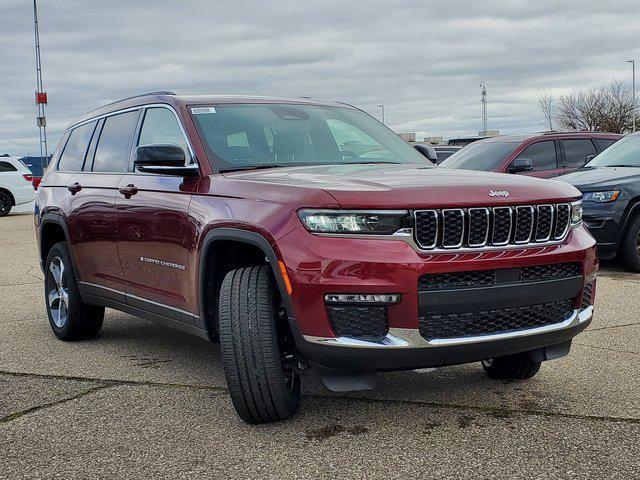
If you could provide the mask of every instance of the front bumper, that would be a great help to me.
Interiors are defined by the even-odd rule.
[[[425,340],[416,329],[391,329],[385,339],[379,342],[370,342],[345,338],[304,336],[298,347],[303,357],[323,366],[338,369],[371,370],[399,370],[443,366],[467,363],[540,349],[565,343],[569,341],[588,326],[592,319],[593,307],[591,306],[583,310],[577,310],[566,320],[557,324],[515,332],[491,335],[450,339]]]
[[[610,203],[583,202],[583,215],[584,223],[586,227],[596,240],[598,249],[599,257],[605,259],[612,258],[616,255],[623,231],[623,219],[625,210],[626,202],[620,200]]]
[[[417,251],[405,242],[379,239],[320,237],[295,230],[277,241],[292,287],[290,320],[300,355],[308,362],[334,368],[394,370],[458,364],[538,349],[567,342],[585,328],[591,320],[592,307],[584,308],[580,300],[582,289],[599,268],[594,239],[583,226],[570,231],[565,243],[494,251],[429,253]],[[451,292],[418,292],[419,277],[429,274],[513,269],[563,263],[579,263],[580,271],[567,287],[572,289],[570,315],[563,316],[553,325],[494,335],[427,339],[420,326],[425,320],[425,302],[435,309],[452,303],[447,297]],[[337,335],[328,314],[325,295],[330,293],[399,294],[403,297],[400,303],[387,306],[388,333],[381,341],[370,341]],[[511,308],[549,301],[530,284],[531,302],[525,288],[496,292],[496,296],[484,298],[478,291],[452,299],[463,315],[482,310],[490,310],[496,299],[497,308]],[[547,285],[546,292],[554,289]]]

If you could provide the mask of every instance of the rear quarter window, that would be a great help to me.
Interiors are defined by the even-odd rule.
[[[66,172],[72,172],[81,171],[84,161],[88,146],[95,128],[96,122],[92,122],[73,129],[70,134],[59,161],[58,166],[58,170]]]
[[[597,138],[595,140],[600,150],[600,151],[604,150],[610,146],[618,140],[616,139],[609,139]]]
[[[5,161],[0,161],[0,173],[9,172],[13,172],[17,171],[17,170],[14,165],[9,162]]]

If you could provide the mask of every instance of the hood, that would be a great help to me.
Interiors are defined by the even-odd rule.
[[[556,180],[567,182],[575,186],[582,191],[594,191],[612,188],[618,185],[640,182],[640,168],[634,167],[596,167],[592,168],[584,168],[569,174],[557,177]]]
[[[341,208],[407,208],[488,205],[506,205],[562,201],[579,197],[581,192],[566,183],[523,176],[449,169],[416,165],[363,164],[359,165],[329,165],[298,167],[287,167],[228,173],[223,174],[229,179],[263,185],[301,187],[321,189],[335,198]],[[508,192],[508,196],[491,196],[491,192]]]

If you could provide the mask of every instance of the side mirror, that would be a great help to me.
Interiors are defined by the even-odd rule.
[[[180,176],[191,176],[198,175],[199,171],[197,165],[185,165],[186,159],[184,150],[179,146],[175,144],[151,144],[136,147],[136,157],[134,163],[134,168],[141,172]]]
[[[517,173],[521,172],[532,171],[534,168],[532,160],[527,158],[516,158],[511,164],[508,169],[508,173]]]
[[[437,154],[434,148],[430,146],[421,144],[414,144],[413,147],[425,157],[429,160],[435,164],[437,164]]]
[[[586,165],[596,156],[592,154],[593,155],[588,155],[585,159],[584,165]]]

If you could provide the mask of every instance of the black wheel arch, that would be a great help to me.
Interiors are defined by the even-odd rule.
[[[67,225],[65,219],[60,215],[56,213],[46,213],[41,216],[38,226],[39,232],[39,240],[38,244],[41,268],[44,272],[44,263],[51,247],[56,243],[62,241],[66,242],[69,250],[74,270],[77,274],[77,270],[75,267],[76,261],[74,253],[70,243],[70,237]]]
[[[16,204],[15,199],[11,191],[7,189],[3,188],[0,188],[0,192],[7,194],[11,200],[12,206],[15,206]]]
[[[293,309],[289,292],[278,262],[278,257],[271,243],[260,233],[240,228],[222,227],[215,227],[206,234],[201,244],[198,265],[198,277],[199,319],[200,325],[197,327],[206,329],[210,339],[214,340],[217,336],[217,313],[211,309],[210,291],[207,290],[213,287],[212,281],[206,269],[212,268],[211,260],[216,242],[231,242],[252,247],[263,253],[264,262],[270,265],[279,292],[288,317],[293,318]]]

